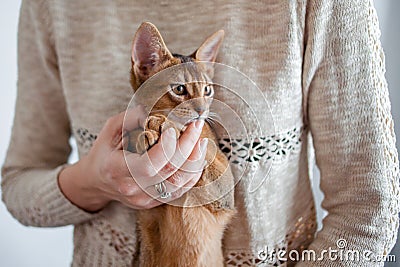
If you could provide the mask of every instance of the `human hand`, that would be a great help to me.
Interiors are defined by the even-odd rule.
[[[96,211],[101,209],[113,200],[118,201],[129,207],[136,209],[148,209],[163,204],[155,187],[155,185],[165,180],[166,191],[171,193],[168,202],[179,198],[198,182],[204,166],[207,143],[207,139],[199,140],[200,135],[204,121],[198,121],[190,125],[177,141],[173,128],[162,133],[160,141],[156,144],[146,153],[141,155],[123,150],[123,133],[142,126],[145,119],[145,112],[143,107],[139,106],[131,110],[119,114],[109,119],[102,129],[88,154],[75,164],[65,168],[59,175],[59,184],[62,191],[69,200],[78,206],[88,211]]]

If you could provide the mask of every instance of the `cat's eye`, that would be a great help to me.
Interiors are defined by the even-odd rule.
[[[204,95],[206,96],[210,96],[212,93],[212,89],[211,85],[206,85],[204,88]]]
[[[182,85],[177,85],[172,88],[173,93],[175,93],[177,95],[186,95],[187,93],[186,86],[181,84]]]

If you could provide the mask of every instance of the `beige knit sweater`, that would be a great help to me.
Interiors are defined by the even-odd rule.
[[[236,203],[239,214],[226,232],[224,238],[224,254],[228,266],[273,266],[287,266],[283,260],[259,258],[261,249],[271,256],[273,249],[313,249],[319,257],[324,250],[338,249],[337,240],[345,238],[348,250],[371,251],[371,257],[388,254],[396,240],[399,206],[398,161],[386,81],[384,77],[384,57],[380,44],[377,17],[371,1],[364,0],[230,1],[158,1],[33,0],[23,1],[19,27],[19,66],[18,93],[12,138],[2,172],[3,200],[12,214],[24,225],[47,227],[75,224],[73,266],[131,266],[138,248],[135,225],[135,211],[113,202],[97,214],[89,214],[70,203],[62,194],[57,183],[57,176],[70,154],[69,139],[71,135],[77,139],[80,157],[87,153],[106,119],[124,110],[133,95],[129,85],[130,51],[133,34],[142,21],[150,21],[159,27],[169,48],[174,52],[190,53],[211,33],[222,28],[226,34],[219,61],[234,67],[249,76],[267,97],[274,123],[273,131],[264,136],[254,136],[248,143],[233,135],[232,168],[235,173],[243,172],[244,176],[236,187]],[[314,149],[321,176],[321,188],[325,196],[322,206],[328,211],[321,231],[316,234],[315,207],[309,179],[312,172]],[[321,260],[300,262],[297,266],[383,266],[382,262],[331,260],[326,254]],[[269,176],[254,193],[247,190],[250,178],[265,175]],[[261,102],[251,108],[261,111],[267,108]],[[252,97],[253,91],[249,90],[247,97]],[[227,145],[225,140],[221,140],[221,146]]]

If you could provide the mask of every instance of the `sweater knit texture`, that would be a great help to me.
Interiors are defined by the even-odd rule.
[[[220,138],[221,148],[232,144],[231,161],[233,174],[244,174],[235,188],[235,204],[239,213],[224,234],[223,251],[227,266],[293,266],[283,260],[275,258],[264,259],[259,251],[271,254],[281,249],[301,251],[308,248],[320,256],[325,249],[338,249],[338,240],[345,239],[347,250],[370,251],[372,256],[387,255],[396,242],[399,206],[398,157],[386,81],[384,55],[381,48],[379,27],[373,2],[368,0],[214,1],[164,1],[25,0],[21,6],[18,39],[18,92],[12,136],[2,172],[3,200],[11,213],[24,225],[46,227],[74,225],[74,253],[71,266],[132,266],[137,258],[136,212],[114,201],[98,213],[88,213],[74,205],[65,197],[58,187],[57,176],[66,163],[70,152],[69,138],[73,136],[77,141],[80,158],[88,153],[97,135],[108,118],[125,110],[133,94],[129,84],[129,75],[132,37],[141,22],[150,21],[158,27],[171,51],[188,55],[210,34],[220,29],[225,29],[225,38],[217,61],[231,66],[247,75],[258,87],[268,101],[273,127],[264,126],[264,137],[253,133],[249,142],[234,133],[231,141]],[[316,215],[310,180],[314,158],[321,172],[321,189],[325,195],[321,206],[329,213],[323,221],[323,229],[316,233]],[[325,256],[322,260],[300,260],[296,266],[383,266],[383,262],[371,262],[363,258],[357,261],[340,259],[332,260]],[[243,110],[240,105],[222,93],[217,97],[238,110]],[[248,190],[252,179],[264,177],[267,176],[256,190]],[[262,113],[267,108],[262,101],[254,101],[251,108]],[[256,98],[253,90],[248,90],[246,98]]]

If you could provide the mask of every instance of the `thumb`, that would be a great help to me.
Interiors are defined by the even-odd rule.
[[[123,122],[123,130],[126,131],[130,131],[137,128],[143,128],[147,115],[147,113],[144,105],[138,105],[133,108],[130,108],[126,110]]]
[[[138,106],[128,109],[124,112],[122,112],[108,119],[103,128],[98,138],[99,139],[109,143],[113,148],[120,146],[123,134],[128,131],[141,127],[143,127],[146,117],[145,107],[142,105],[138,105]]]

